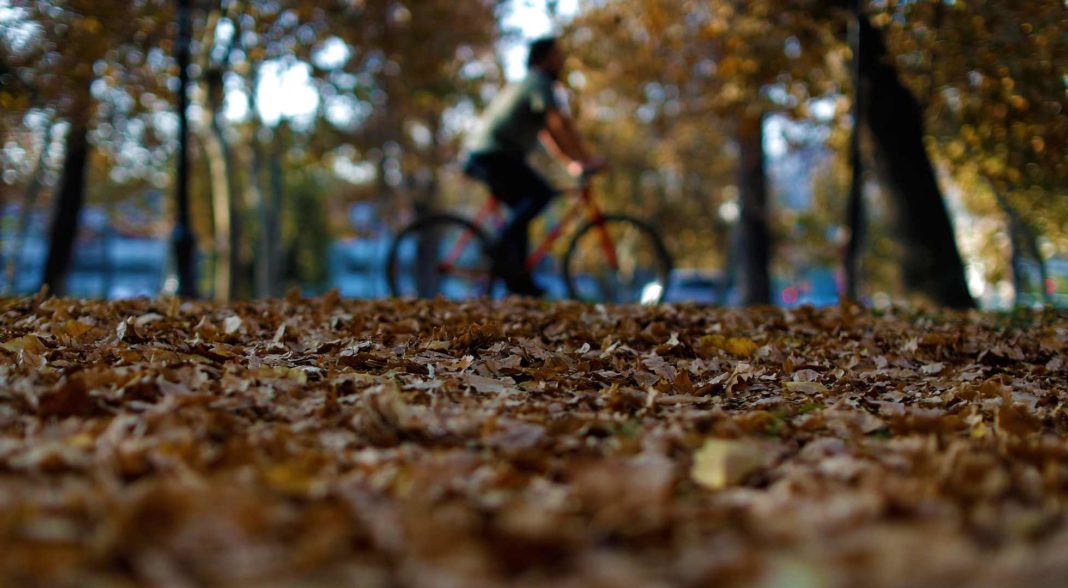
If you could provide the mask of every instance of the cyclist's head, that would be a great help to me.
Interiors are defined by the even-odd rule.
[[[563,68],[564,61],[564,57],[556,37],[544,37],[531,42],[527,62],[528,69],[539,68],[554,76],[558,75]]]

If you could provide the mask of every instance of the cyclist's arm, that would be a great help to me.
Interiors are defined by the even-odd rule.
[[[542,141],[553,155],[568,165],[576,164],[581,165],[585,164],[590,158],[571,119],[554,107],[546,111],[546,128],[541,134]]]
[[[566,165],[571,163],[572,159],[561,149],[548,130],[542,130],[539,135],[540,140],[542,144],[550,154],[558,161]]]

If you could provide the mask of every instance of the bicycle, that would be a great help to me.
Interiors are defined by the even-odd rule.
[[[658,232],[642,220],[622,214],[604,214],[594,198],[591,173],[584,172],[576,185],[559,191],[577,196],[560,219],[553,224],[525,260],[526,270],[532,271],[549,255],[552,247],[585,209],[587,219],[574,234],[563,258],[563,276],[569,298],[593,302],[656,304],[664,298],[673,262]],[[387,260],[387,279],[392,295],[406,297],[464,299],[492,295],[501,277],[492,273],[493,264],[488,252],[491,241],[484,227],[492,220],[495,232],[503,226],[502,202],[492,193],[472,220],[450,213],[435,213],[417,219],[400,231],[392,242]]]

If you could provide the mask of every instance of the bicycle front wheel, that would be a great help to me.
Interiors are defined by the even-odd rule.
[[[465,219],[451,215],[437,214],[416,220],[398,234],[391,245],[387,261],[387,280],[393,296],[411,298],[430,298],[441,296],[447,299],[460,300],[484,296],[489,292],[492,284],[491,262],[488,253],[488,240],[483,231]]]
[[[664,299],[672,266],[672,260],[657,232],[649,225],[635,218],[619,215],[609,215],[600,220],[587,223],[575,235],[564,258],[564,275],[570,296],[575,299],[596,302],[656,304]]]

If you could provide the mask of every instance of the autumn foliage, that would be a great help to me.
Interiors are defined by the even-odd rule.
[[[1058,315],[998,316],[897,311],[878,316],[860,308],[722,310],[684,306],[606,308],[575,303],[398,301],[360,302],[292,296],[283,300],[223,306],[168,300],[97,303],[48,298],[7,299],[0,311],[0,585],[231,585],[490,586],[748,585],[797,586],[1049,585],[1068,574],[1065,504],[1068,488],[1065,399],[1068,322]]]

